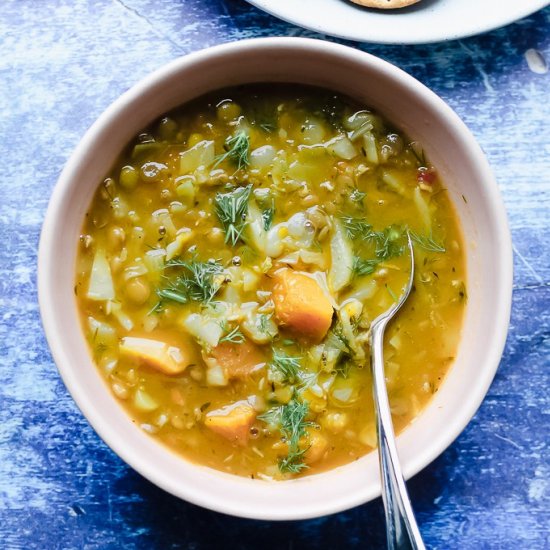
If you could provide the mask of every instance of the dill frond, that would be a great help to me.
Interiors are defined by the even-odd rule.
[[[252,188],[251,183],[245,187],[241,187],[226,193],[217,193],[215,197],[215,211],[226,233],[225,243],[230,242],[232,246],[235,246],[241,237],[246,224],[246,218],[248,207],[248,202]]]
[[[308,448],[300,449],[300,440],[307,435],[307,428],[318,426],[314,422],[306,420],[309,410],[309,404],[304,401],[299,401],[294,397],[288,404],[274,407],[258,417],[261,420],[272,426],[278,426],[282,436],[287,441],[289,448],[287,456],[279,460],[279,468],[282,473],[298,473],[308,466],[302,461]]]
[[[443,244],[436,241],[431,233],[428,235],[421,235],[416,233],[412,231],[409,231],[412,240],[422,248],[427,251],[431,252],[435,252],[444,253],[446,249]]]
[[[219,343],[226,342],[237,344],[241,344],[245,342],[245,337],[241,330],[239,326],[237,326],[230,330],[227,334],[220,338]],[[227,330],[224,326],[224,330]]]
[[[271,362],[267,365],[270,371],[277,382],[284,383],[293,384],[298,381],[301,368],[301,357],[292,357],[281,351],[273,350],[273,354]]]
[[[203,262],[195,261],[186,261],[175,259],[166,263],[165,268],[182,268],[185,272],[174,279],[166,278],[170,283],[165,287],[157,290],[156,292],[161,301],[166,300],[177,302],[183,304],[194,301],[206,304],[210,303],[221,287],[222,281],[220,276],[223,271],[222,265],[216,261]],[[155,309],[158,309],[159,305],[158,303]]]
[[[289,451],[288,455],[285,457],[280,459],[278,464],[279,470],[283,473],[297,474],[310,467],[304,462],[304,456],[307,451],[310,447],[307,448]]]
[[[365,276],[373,273],[380,262],[378,259],[370,259],[366,260],[360,257],[354,257],[353,264],[353,275],[358,276]]]
[[[226,152],[218,156],[216,159],[215,167],[224,161],[228,159],[232,160],[237,165],[237,169],[243,169],[248,167],[249,163],[249,159],[250,139],[246,132],[241,130],[226,139],[224,146]]]
[[[353,240],[361,239],[364,240],[372,238],[372,234],[375,233],[371,224],[362,219],[349,216],[343,216],[341,219],[342,224],[346,232],[348,237]]]

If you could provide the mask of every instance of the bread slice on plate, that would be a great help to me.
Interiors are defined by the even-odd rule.
[[[353,2],[362,6],[380,9],[393,9],[402,8],[416,3],[421,0],[350,0]]]

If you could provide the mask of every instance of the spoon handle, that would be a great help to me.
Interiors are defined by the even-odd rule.
[[[402,550],[407,549],[426,550],[414,516],[398,457],[386,386],[384,370],[383,343],[384,333],[387,321],[383,321],[372,326],[371,339],[374,403],[377,421],[378,451],[380,466],[382,486],[382,495],[386,518],[387,546],[388,550]]]

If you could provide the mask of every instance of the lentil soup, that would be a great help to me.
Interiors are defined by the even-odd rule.
[[[408,276],[407,231],[414,241],[416,272],[412,295],[387,330],[385,343],[386,379],[396,433],[413,420],[437,390],[457,351],[466,298],[464,252],[457,218],[447,193],[421,148],[378,114],[342,96],[316,88],[274,85],[239,87],[202,97],[155,122],[132,142],[97,191],[85,219],[77,257],[75,294],[93,359],[109,387],[137,425],[186,459],[234,474],[265,479],[282,479],[323,471],[357,459],[377,446],[367,339],[370,322],[399,298]]]

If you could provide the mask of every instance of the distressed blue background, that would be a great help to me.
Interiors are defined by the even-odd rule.
[[[57,374],[42,333],[36,295],[36,255],[40,229],[51,190],[68,156],[91,123],[117,96],[150,71],[182,54],[210,45],[248,37],[285,35],[318,36],[265,15],[240,0],[1,0],[0,13],[0,548],[123,548],[252,549],[383,548],[383,517],[379,500],[341,514],[310,521],[278,523],[241,520],[206,511],[167,495],[131,470],[100,441],[75,406]],[[461,41],[424,46],[356,45],[404,68],[442,96],[469,125],[486,152],[495,171],[509,212],[515,251],[515,278],[512,322],[504,357],[492,388],[473,422],[444,454],[409,483],[421,529],[430,549],[549,549],[549,399],[548,394],[550,274],[548,227],[550,199],[550,75],[531,71],[523,54],[534,47],[550,58],[550,13],[548,9],[498,31]]]

